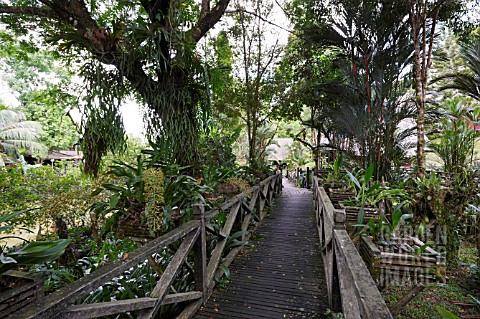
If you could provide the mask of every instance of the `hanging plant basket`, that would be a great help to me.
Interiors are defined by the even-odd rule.
[[[35,274],[26,272],[9,270],[0,276],[0,318],[4,318],[38,299],[44,295],[44,285],[43,276],[40,274]]]
[[[373,278],[382,286],[392,285],[403,285],[407,283],[420,283],[427,285],[439,282],[446,283],[445,275],[446,269],[445,257],[430,247],[425,248],[422,252],[414,253],[424,247],[424,243],[415,237],[393,238],[386,242],[379,244],[374,243],[369,236],[362,235],[360,240],[359,251],[371,273]]]

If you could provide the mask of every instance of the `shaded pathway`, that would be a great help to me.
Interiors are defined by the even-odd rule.
[[[250,242],[255,246],[247,251],[244,255],[239,255],[230,266],[230,283],[225,289],[216,291],[211,296],[205,308],[199,309],[196,318],[323,318],[328,304],[324,277],[323,266],[318,245],[318,237],[313,210],[312,193],[308,190],[296,188],[284,178],[283,183],[283,193],[275,199],[275,204],[271,210],[270,215],[265,218]]]

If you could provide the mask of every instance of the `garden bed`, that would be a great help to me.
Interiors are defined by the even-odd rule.
[[[0,318],[6,317],[36,300],[44,295],[44,284],[42,275],[10,270],[2,275],[0,276]]]
[[[425,248],[421,253],[416,254],[415,251],[420,249],[425,245],[419,239],[412,237],[390,239],[390,241],[382,245],[374,244],[370,238],[362,235],[359,245],[359,251],[371,273],[373,278],[382,286],[395,285],[403,285],[409,283],[420,283],[427,285],[439,282],[445,283],[445,274],[446,268],[445,261],[445,257],[429,247]]]
[[[331,201],[334,202],[340,202],[345,200],[349,200],[351,198],[355,196],[356,195],[352,192],[339,189],[334,189],[330,188],[328,191],[328,195]]]
[[[345,209],[346,216],[346,220],[347,224],[356,224],[357,222],[358,215],[361,207],[347,206],[346,206],[341,203],[339,204],[341,208]],[[379,216],[378,212],[375,208],[371,207],[365,207],[364,210],[364,223],[369,223],[367,222],[371,219],[378,220]]]
[[[334,206],[345,210],[346,216],[346,220],[348,224],[353,224],[357,223],[358,214],[360,210],[360,207],[351,206],[347,206],[342,203],[342,201],[350,200],[354,195],[354,193],[348,191],[336,189],[329,189],[328,194],[331,201]],[[364,210],[364,221],[368,223],[368,220],[372,218],[375,220],[377,220],[379,216],[378,212],[375,208],[371,207],[365,207]]]

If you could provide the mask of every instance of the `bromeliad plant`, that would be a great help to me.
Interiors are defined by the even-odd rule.
[[[110,193],[109,200],[97,202],[90,209],[97,214],[107,217],[103,228],[103,232],[117,231],[117,227],[122,218],[140,216],[142,224],[147,224],[151,236],[155,236],[162,232],[166,232],[180,222],[191,220],[191,207],[195,204],[206,204],[204,194],[211,192],[211,188],[205,185],[200,185],[196,179],[181,173],[188,167],[182,167],[175,164],[168,164],[160,163],[155,157],[155,152],[141,151],[148,156],[146,160],[142,155],[138,155],[136,165],[132,165],[119,161],[115,161],[115,165],[110,166],[111,170],[107,174],[113,175],[119,182],[104,184],[93,193],[94,195],[105,191]]]

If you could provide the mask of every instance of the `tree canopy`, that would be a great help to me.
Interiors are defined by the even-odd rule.
[[[45,40],[68,57],[72,64],[79,65],[86,84],[85,112],[88,118],[83,122],[85,161],[85,172],[96,173],[100,159],[109,150],[116,150],[124,144],[124,132],[118,112],[118,107],[124,97],[134,92],[145,105],[145,120],[149,137],[155,141],[160,133],[165,136],[175,158],[182,164],[196,165],[198,161],[198,121],[197,116],[202,87],[203,66],[195,52],[195,46],[220,19],[230,1],[223,0],[213,3],[209,0],[203,0],[200,5],[193,1],[128,1],[106,2],[77,0],[56,1],[0,1],[1,20],[20,34],[30,34],[32,30],[36,31],[33,41],[39,38]]]
[[[468,3],[464,1],[345,1],[337,0],[326,3],[317,1],[296,1],[288,2],[288,8],[295,26],[294,36],[291,36],[285,59],[280,69],[288,83],[285,96],[282,106],[292,115],[298,115],[301,108],[309,105],[312,109],[310,119],[303,120],[305,125],[318,129],[329,141],[331,146],[349,153],[365,167],[370,163],[376,163],[377,178],[389,171],[393,164],[398,167],[407,146],[403,140],[413,131],[399,128],[401,122],[410,118],[417,119],[417,130],[420,149],[417,153],[420,167],[424,166],[425,132],[425,94],[428,81],[433,49],[437,43],[437,25],[448,25],[466,33],[468,24],[459,19],[466,13]],[[411,87],[416,88],[416,94],[412,95]]]

